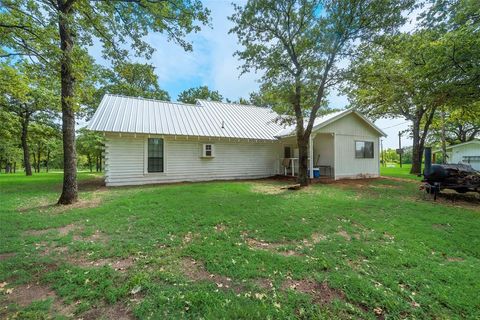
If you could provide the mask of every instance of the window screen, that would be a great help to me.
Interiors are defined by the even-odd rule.
[[[374,143],[369,141],[356,141],[355,144],[355,157],[358,158],[374,158]]]
[[[148,172],[163,172],[164,170],[163,163],[164,165],[163,143],[163,139],[153,138],[148,138]]]

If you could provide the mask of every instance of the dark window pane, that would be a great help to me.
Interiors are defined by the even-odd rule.
[[[365,153],[364,157],[367,158],[374,158],[374,143],[372,142],[365,142]]]
[[[155,138],[149,138],[148,141],[148,172],[162,172],[164,171],[163,166],[163,139]]]
[[[291,158],[291,148],[289,147],[285,147],[284,150],[284,158]]]
[[[355,144],[355,157],[358,158],[364,158],[364,154],[365,144],[363,141],[356,141]]]

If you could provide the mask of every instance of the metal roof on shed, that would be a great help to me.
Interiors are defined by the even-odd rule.
[[[186,104],[106,94],[102,100],[88,126],[90,130],[107,132],[157,134],[189,136],[214,137],[266,140],[276,140],[275,134],[284,127],[274,121],[279,115],[269,109],[257,107],[199,100],[197,105]]]

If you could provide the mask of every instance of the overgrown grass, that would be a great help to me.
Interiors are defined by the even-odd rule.
[[[281,181],[219,182],[105,189],[98,186],[98,175],[80,173],[81,203],[68,209],[52,206],[61,191],[61,175],[54,173],[26,177],[19,175],[0,175],[0,230],[1,236],[0,283],[6,282],[0,290],[1,317],[9,317],[40,319],[55,316],[95,318],[103,314],[116,317],[120,311],[139,318],[204,318],[208,319],[325,318],[476,318],[480,317],[480,283],[478,273],[480,269],[479,210],[470,205],[438,203],[423,199],[415,182],[382,179],[312,186],[299,191],[280,191]],[[288,281],[306,281],[326,284],[337,296],[322,302],[313,291],[305,293],[285,286]],[[38,283],[54,293],[54,298],[41,298],[21,304],[15,294],[23,285]],[[197,276],[182,263],[187,259],[194,259],[205,276]],[[409,176],[404,172],[394,168],[385,174],[397,177]],[[128,268],[116,270],[116,261],[132,261]],[[250,239],[263,243],[265,247],[248,245]],[[266,281],[271,282],[271,286],[260,285]]]

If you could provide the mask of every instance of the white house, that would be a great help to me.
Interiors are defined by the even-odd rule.
[[[200,100],[194,105],[106,94],[88,126],[88,129],[104,133],[106,139],[105,152],[106,185],[112,186],[191,181],[262,178],[279,174],[297,175],[298,169],[298,153],[294,126],[285,126],[278,123],[279,115],[267,108]],[[320,173],[335,179],[373,177],[379,177],[379,138],[386,135],[371,122],[355,110],[346,109],[316,119],[309,145],[309,170],[311,179]]]
[[[455,164],[460,163],[466,163],[471,165],[475,170],[480,171],[480,139],[474,139],[474,140],[454,145],[451,145],[446,148],[447,154],[447,162]],[[434,153],[438,153],[442,150],[435,150]]]

